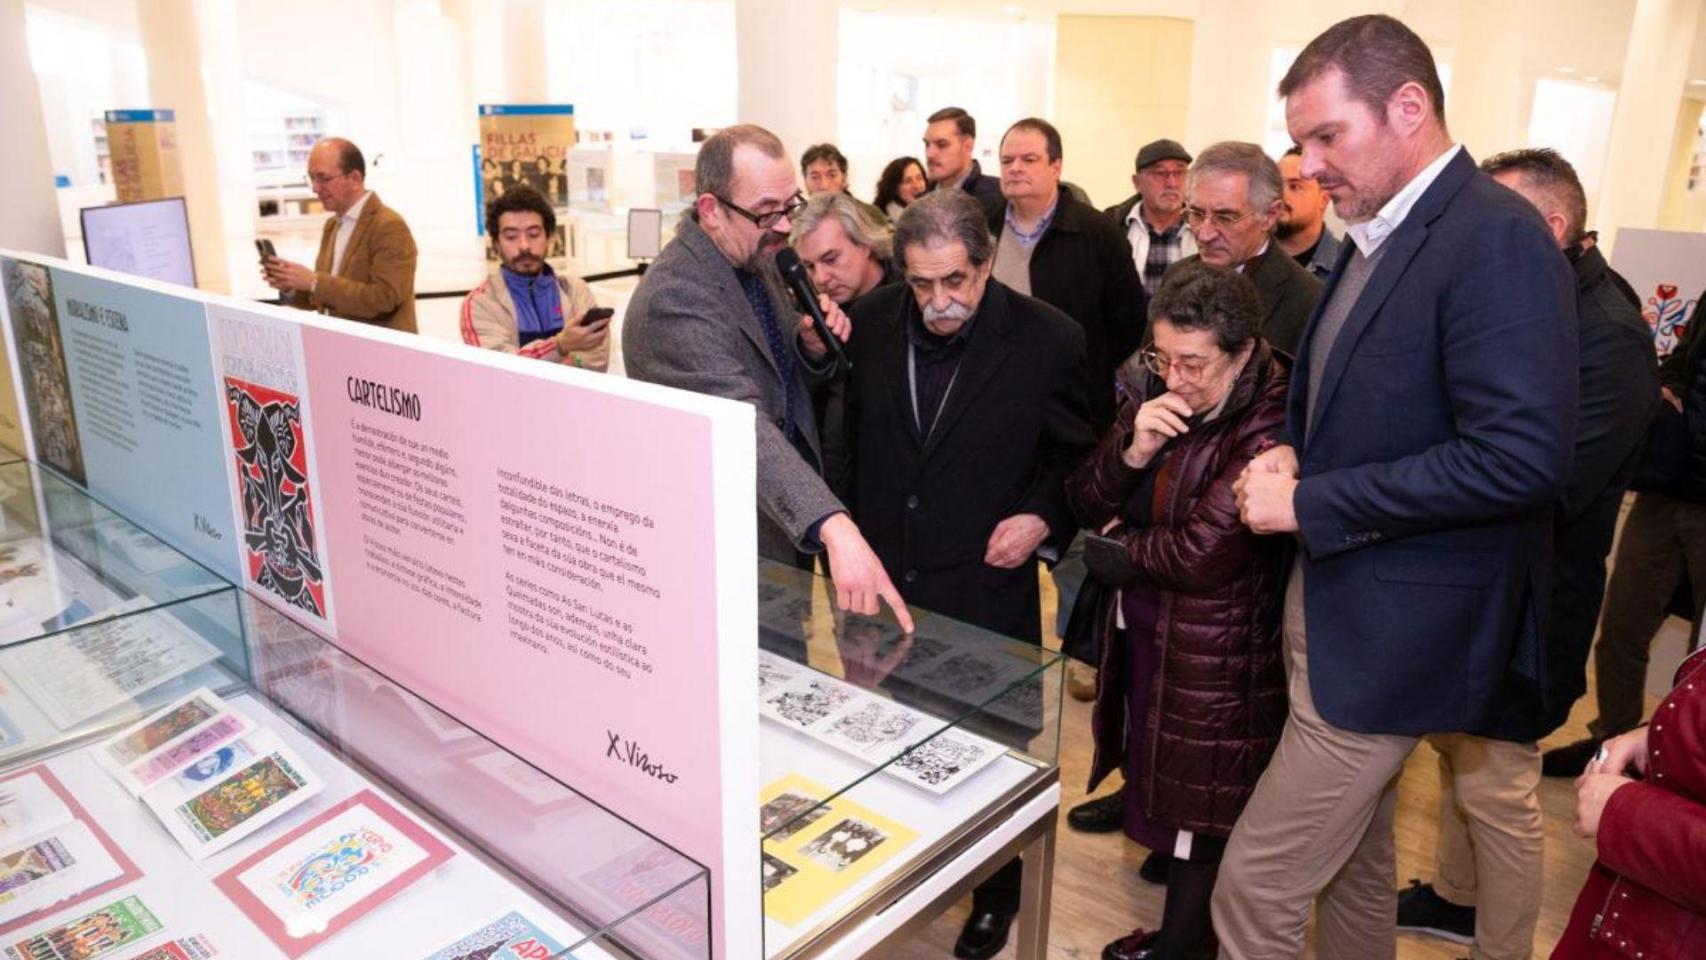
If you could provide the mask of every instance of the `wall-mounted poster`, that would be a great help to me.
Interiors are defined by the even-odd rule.
[[[485,203],[518,186],[528,186],[542,194],[555,209],[567,209],[570,196],[570,151],[575,145],[574,108],[569,104],[483,104],[479,106],[480,131],[478,191],[480,232],[483,236]],[[563,235],[560,231],[548,256],[563,256]],[[488,257],[495,260],[495,252],[488,248]],[[559,216],[559,228],[565,226]]]
[[[1694,232],[1618,228],[1612,265],[1633,287],[1640,299],[1642,315],[1653,335],[1655,349],[1661,358],[1668,355],[1683,334],[1706,285],[1706,234]]]
[[[113,178],[118,202],[125,203],[183,195],[183,180],[175,127],[174,110],[115,110],[105,112],[105,122]]]

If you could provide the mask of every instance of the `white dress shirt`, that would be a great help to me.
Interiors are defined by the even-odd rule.
[[[364,191],[360,199],[342,214],[338,218],[338,224],[334,240],[334,253],[331,272],[334,277],[338,274],[342,266],[349,241],[353,233],[356,223],[365,204],[372,195],[370,191]]]
[[[1373,218],[1362,223],[1347,225],[1347,234],[1365,257],[1372,256],[1380,246],[1402,223],[1415,203],[1454,157],[1464,149],[1461,144],[1456,144],[1444,152],[1414,177],[1387,202]]]

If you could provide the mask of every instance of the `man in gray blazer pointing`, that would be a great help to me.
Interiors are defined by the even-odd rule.
[[[905,631],[913,626],[902,599],[877,558],[823,478],[823,462],[807,379],[812,375],[800,351],[802,333],[820,355],[824,347],[780,291],[772,256],[786,244],[792,219],[804,205],[792,163],[779,138],[761,126],[739,125],[724,129],[703,143],[695,165],[697,198],[680,223],[676,235],[639,283],[625,314],[622,345],[627,372],[633,378],[750,403],[756,408],[759,547],[763,556],[809,569],[809,554],[825,550],[841,608],[875,615],[879,599],[890,604]],[[845,316],[826,296],[819,301],[833,333],[844,340],[851,331]]]

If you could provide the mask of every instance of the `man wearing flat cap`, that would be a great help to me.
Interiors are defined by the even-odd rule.
[[[1195,240],[1184,226],[1183,208],[1186,174],[1193,158],[1177,141],[1161,138],[1145,145],[1137,152],[1132,182],[1137,192],[1121,203],[1104,211],[1127,235],[1133,252],[1134,264],[1147,292],[1153,293],[1170,264],[1196,252]]]

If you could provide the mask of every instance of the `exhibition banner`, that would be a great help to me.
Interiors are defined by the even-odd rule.
[[[1683,333],[1706,286],[1706,234],[1695,232],[1618,228],[1611,266],[1630,283],[1640,300],[1642,315],[1653,335],[1655,349],[1661,358],[1669,354]]]
[[[16,357],[32,455],[148,523],[154,532],[445,711],[706,867],[711,874],[712,957],[760,956],[762,904],[753,803],[759,791],[756,626],[755,439],[749,405],[65,264],[1,254],[9,350]],[[638,881],[623,888],[644,908],[649,887]]]
[[[174,110],[112,110],[104,114],[112,176],[118,202],[124,203],[184,195],[183,178],[177,143]]]

